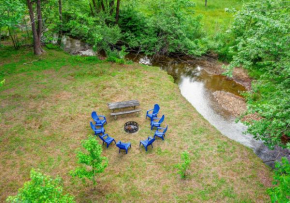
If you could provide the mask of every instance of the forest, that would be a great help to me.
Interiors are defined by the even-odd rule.
[[[0,201],[15,202],[161,202],[290,202],[290,1],[279,0],[112,0],[0,0],[0,147],[1,160],[0,169],[3,173],[0,177]],[[214,86],[230,86],[227,81],[239,81],[232,86],[241,88],[232,92],[242,101],[245,109],[235,115],[235,122],[245,126],[244,134],[251,135],[254,140],[269,151],[283,151],[283,156],[273,158],[275,167],[270,168],[249,148],[228,138],[185,98],[179,83],[192,72],[185,72],[192,63],[212,64],[209,71],[218,70],[219,76],[206,76],[220,78]],[[165,140],[156,140],[153,148],[149,147],[148,153],[136,148],[141,140],[150,135],[151,131],[147,129],[143,114],[156,103],[160,104],[162,114],[166,115],[165,120],[169,127]],[[92,134],[89,124],[91,110],[107,116],[106,131],[116,139],[129,141],[133,145],[127,155],[117,153],[102,146]],[[137,99],[141,102],[141,113],[135,116],[127,114],[115,120],[111,117],[106,103]],[[74,41],[91,49],[94,56],[82,56],[65,52],[67,46]],[[135,138],[130,138],[121,129],[127,119],[133,119],[139,123],[140,129]],[[185,64],[174,71],[154,66],[170,66]],[[241,87],[242,72],[248,79],[248,87]],[[139,64],[138,58],[151,60],[147,65]],[[231,86],[218,89],[220,95]],[[164,59],[172,62],[164,65]]]

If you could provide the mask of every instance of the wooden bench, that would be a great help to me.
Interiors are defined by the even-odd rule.
[[[129,100],[131,101],[116,102],[112,103],[108,103],[108,106],[110,110],[114,110],[113,111],[111,114],[111,116],[115,116],[115,120],[116,119],[118,115],[128,114],[132,113],[136,113],[141,111],[141,109],[136,109],[136,106],[140,106],[140,104],[138,100]],[[124,108],[128,108],[133,106],[134,110],[130,110],[124,111],[114,112],[115,110]]]

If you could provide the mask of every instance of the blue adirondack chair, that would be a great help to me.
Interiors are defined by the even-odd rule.
[[[130,142],[128,143],[122,143],[121,141],[117,141],[119,142],[115,145],[119,148],[119,154],[121,149],[124,150],[126,150],[126,155],[130,146],[131,149],[131,143]]]
[[[97,115],[97,114],[94,110],[91,115],[94,121],[95,121],[95,125],[98,126],[103,127],[105,123],[106,124],[107,123],[106,118],[106,117],[101,115]],[[101,118],[103,119],[100,119]]]
[[[91,122],[90,121],[90,125],[95,134],[96,135],[100,134],[104,134],[105,130],[103,127],[97,129],[93,123]]]
[[[168,124],[166,127],[167,128],[157,127],[156,133],[155,131],[154,137],[155,139],[155,136],[159,137],[163,140],[164,140],[165,134],[168,128]],[[158,130],[163,130],[163,132],[162,132]]]
[[[165,118],[164,114],[158,121],[153,121],[152,119],[151,124],[151,130],[155,127],[160,127]]]
[[[108,148],[110,144],[114,141],[115,143],[116,145],[116,143],[115,139],[111,137],[107,134],[103,134],[105,135],[99,135],[99,138],[103,141],[103,145],[105,142],[107,144],[107,148]]]
[[[153,149],[153,143],[155,140],[155,138],[149,137],[147,138],[149,139],[142,141],[141,140],[139,146],[142,144],[145,148],[146,152],[147,151],[147,147],[151,145]]]
[[[151,109],[147,111],[146,116],[146,120],[147,118],[148,117],[149,117],[151,121],[155,119],[156,118],[158,113],[160,109],[160,106],[157,104],[155,104],[154,107],[154,109]],[[148,113],[151,111],[152,111],[152,113]]]

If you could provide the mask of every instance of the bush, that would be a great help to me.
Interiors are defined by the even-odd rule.
[[[57,202],[62,203],[71,203],[75,202],[74,197],[68,194],[64,195],[63,193],[62,182],[61,178],[59,178],[53,179],[49,176],[44,175],[38,171],[32,169],[30,173],[30,176],[31,180],[25,183],[24,184],[23,188],[19,189],[18,194],[15,196],[10,196],[7,198],[7,202],[15,203],[24,202],[43,203],[41,202],[53,203]]]
[[[268,190],[268,194],[270,195],[272,202],[282,202],[289,203],[290,201],[290,164],[287,158],[285,157],[284,156],[281,160],[281,163],[277,162],[276,163],[276,169],[274,172],[274,180],[273,185],[276,185]]]
[[[86,152],[78,151],[77,154],[78,159],[78,163],[83,165],[79,167],[75,170],[70,172],[70,174],[74,177],[80,177],[84,182],[86,178],[92,181],[94,186],[96,185],[96,181],[95,178],[98,173],[102,173],[107,166],[108,165],[108,161],[106,157],[101,157],[102,150],[102,146],[98,144],[98,143],[94,136],[89,136],[88,140],[83,140],[81,143]]]
[[[5,80],[4,78],[1,82],[0,80],[0,87],[2,87],[4,85],[5,81]]]
[[[203,40],[203,34],[201,30],[200,16],[196,17],[192,17],[194,4],[189,0],[162,0],[158,1],[150,1],[148,9],[148,15],[141,14],[141,12],[130,6],[121,11],[120,21],[119,25],[123,33],[123,41],[132,49],[136,49],[143,52],[148,55],[158,54],[161,55],[167,55],[177,53],[181,53],[191,55],[201,55],[207,51],[207,44],[205,40]]]
[[[261,119],[257,121],[244,122],[249,127],[247,132],[254,135],[256,139],[261,140],[268,146],[272,148],[277,145],[285,148],[286,146],[281,141],[281,136],[286,136],[290,137],[290,68],[290,62],[289,58],[290,54],[289,44],[290,38],[290,4],[282,0],[257,0],[244,5],[242,10],[237,13],[232,27],[231,32],[236,38],[235,46],[230,47],[234,58],[228,67],[230,75],[234,67],[243,67],[251,72],[256,74],[257,81],[252,85],[252,91],[247,95],[248,110],[247,114],[259,113]],[[290,149],[290,142],[288,146]]]
[[[177,167],[179,171],[177,172],[180,174],[181,178],[185,178],[187,173],[187,171],[190,165],[191,161],[189,155],[190,154],[186,151],[185,151],[181,153],[181,163],[176,165],[176,167]]]

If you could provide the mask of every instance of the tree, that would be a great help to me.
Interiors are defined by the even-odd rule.
[[[62,34],[62,23],[63,25],[62,18],[62,0],[58,0],[59,8],[59,14],[60,26],[58,36],[58,44],[60,45],[61,44]]]
[[[181,153],[181,163],[176,165],[176,167],[177,167],[179,171],[177,172],[180,174],[181,178],[185,178],[187,173],[187,171],[190,165],[191,161],[189,155],[190,154],[186,151],[185,151]]]
[[[248,109],[246,114],[251,114],[258,113],[262,119],[243,122],[249,127],[247,132],[254,135],[256,139],[261,140],[268,146],[272,148],[277,145],[286,148],[287,146],[281,142],[281,137],[290,137],[290,59],[289,61],[290,51],[289,45],[290,41],[290,4],[282,0],[257,0],[244,5],[243,9],[237,13],[232,27],[231,32],[236,40],[232,48],[233,59],[228,67],[229,73],[231,73],[234,67],[242,67],[249,70],[256,80],[252,85],[252,91],[246,94]],[[290,148],[289,142],[287,147]]]
[[[20,42],[17,35],[17,31],[20,24],[23,18],[25,9],[24,10],[24,5],[18,0],[4,0],[0,5],[0,28],[4,27],[8,27],[9,35],[12,41],[14,48],[17,49],[20,47]]]
[[[205,8],[207,5],[207,0],[205,0]]]
[[[281,160],[281,163],[277,162],[276,163],[274,174],[274,180],[273,185],[276,185],[273,187],[268,189],[268,194],[270,195],[272,202],[282,202],[289,203],[290,201],[290,164],[287,158],[285,157],[284,156]]]
[[[116,24],[118,24],[119,18],[120,2],[122,0],[117,0],[116,13]]]
[[[32,28],[33,38],[34,54],[36,55],[40,55],[44,52],[41,46],[42,25],[42,21],[43,21],[42,17],[41,6],[41,0],[36,0],[36,11],[37,19],[35,20],[34,14],[33,3],[31,0],[27,0],[27,4],[29,11],[30,19]]]
[[[10,196],[7,198],[7,202],[15,203],[22,202],[29,202],[40,203],[44,202],[51,203],[57,202],[62,203],[74,203],[74,197],[68,194],[64,195],[63,192],[62,182],[61,178],[52,179],[50,176],[43,175],[42,173],[33,169],[32,169],[30,173],[30,178],[31,180],[25,183],[23,187],[19,189],[18,194],[14,196]]]
[[[92,181],[94,186],[96,185],[96,181],[95,179],[97,174],[100,173],[104,172],[104,170],[107,166],[108,165],[108,161],[106,157],[101,157],[102,150],[102,146],[98,144],[98,143],[94,136],[89,136],[90,137],[86,140],[81,141],[82,147],[87,151],[85,152],[79,151],[77,152],[78,162],[79,164],[83,164],[85,166],[81,166],[76,169],[77,170],[71,171],[71,175],[74,177],[78,177],[82,179],[83,181],[86,178]]]

